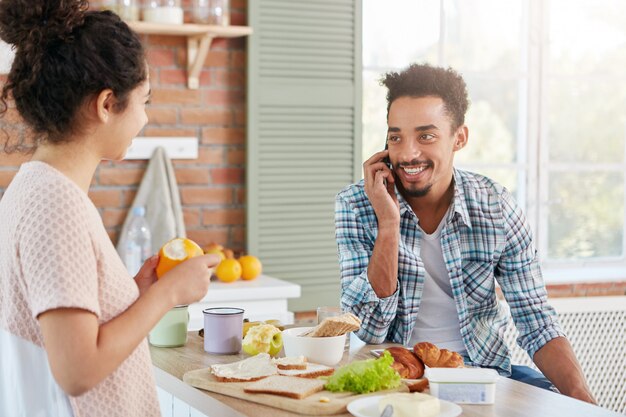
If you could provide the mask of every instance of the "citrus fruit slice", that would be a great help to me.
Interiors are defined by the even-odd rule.
[[[190,258],[203,255],[201,247],[191,240],[186,238],[175,238],[166,243],[159,251],[159,262],[156,268],[157,277],[160,278],[173,268],[182,262]]]
[[[220,262],[215,271],[215,274],[220,281],[225,282],[232,282],[238,280],[241,276],[242,272],[242,268],[238,261],[234,259],[225,259]]]
[[[241,278],[244,280],[251,280],[257,278],[261,274],[262,270],[262,265],[260,261],[257,257],[251,255],[247,255],[239,258],[238,260],[241,265],[242,269],[242,274]]]

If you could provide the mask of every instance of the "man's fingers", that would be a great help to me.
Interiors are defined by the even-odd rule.
[[[388,157],[389,153],[389,151],[388,150],[384,150],[374,154],[363,163],[364,168],[369,165],[371,165],[377,162],[381,162],[383,158]]]

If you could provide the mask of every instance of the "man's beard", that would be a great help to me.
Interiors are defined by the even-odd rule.
[[[424,187],[415,189],[406,189],[398,177],[394,172],[393,174],[396,181],[396,185],[400,193],[405,197],[417,198],[426,196],[430,191],[432,187],[432,184],[429,184]],[[414,160],[409,163],[405,163],[397,164],[394,171],[396,170],[402,169],[403,166],[412,166],[419,165],[423,163],[423,161]],[[427,169],[432,169],[433,165],[431,160],[426,161],[427,165]]]

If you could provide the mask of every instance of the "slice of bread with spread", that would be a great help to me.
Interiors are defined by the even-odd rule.
[[[327,376],[333,374],[335,370],[335,368],[320,364],[308,363],[305,369],[279,369],[278,371],[279,375],[294,376],[305,378],[316,378],[320,376]]]
[[[277,366],[279,370],[307,370],[307,358],[303,356],[298,356],[296,357],[289,357],[275,358],[271,360]]]
[[[211,365],[211,372],[219,382],[244,382],[255,381],[278,373],[278,368],[271,360],[270,355],[266,353],[262,353],[237,362],[226,364]]]
[[[245,387],[244,390],[247,393],[262,393],[278,395],[298,399],[303,399],[315,393],[324,390],[325,381],[319,379],[301,378],[293,376],[274,375],[252,383]]]

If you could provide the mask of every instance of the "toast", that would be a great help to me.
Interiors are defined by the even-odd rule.
[[[307,358],[303,356],[299,356],[297,357],[290,357],[276,358],[272,359],[272,363],[273,363],[277,366],[279,370],[307,370]]]
[[[284,396],[296,399],[303,399],[324,389],[325,381],[316,379],[302,378],[292,376],[274,375],[252,383],[245,387],[244,390],[247,393],[263,393]]]
[[[308,363],[305,369],[287,369],[287,370],[279,368],[278,373],[280,375],[301,377],[302,378],[316,378],[320,376],[327,376],[333,374],[335,370],[333,367],[329,367],[324,365],[312,363]]]
[[[339,316],[328,317],[315,327],[300,335],[302,336],[315,337],[328,337],[339,336],[359,329],[361,324],[360,319],[351,313],[345,313]]]
[[[244,382],[255,381],[272,375],[276,375],[278,371],[276,365],[271,362],[270,355],[266,353],[259,353],[258,355],[236,362],[225,364],[211,365],[211,372],[219,382]]]

